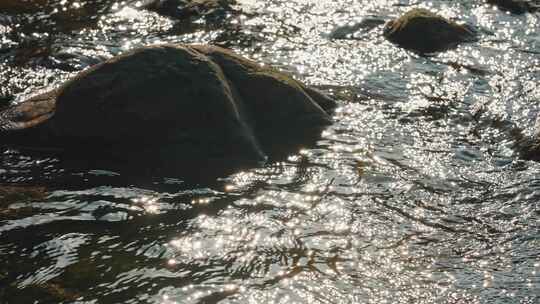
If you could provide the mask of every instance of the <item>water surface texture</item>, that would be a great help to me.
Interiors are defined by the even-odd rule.
[[[336,123],[325,131],[317,145],[254,169],[220,174],[209,168],[200,168],[199,176],[187,178],[180,167],[176,173],[162,173],[134,163],[128,171],[116,171],[102,165],[7,147],[0,148],[0,186],[15,187],[20,195],[0,201],[0,303],[515,303],[540,303],[540,164],[518,158],[510,128],[518,128],[532,134],[540,100],[540,24],[539,14],[510,15],[480,1],[316,0],[239,0],[240,13],[214,22],[175,19],[137,8],[137,1],[54,1],[55,8],[37,12],[0,11],[0,106],[19,102],[32,93],[56,86],[80,70],[132,48],[153,43],[211,43],[228,47],[246,56],[281,69],[335,97],[340,105],[334,115]],[[434,56],[420,56],[397,47],[382,38],[383,23],[414,7],[422,7],[476,28],[480,40]],[[481,104],[482,116],[470,114]],[[82,15],[70,10],[84,8]]]

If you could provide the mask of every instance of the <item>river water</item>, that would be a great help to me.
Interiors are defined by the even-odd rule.
[[[334,114],[335,124],[324,131],[318,144],[262,166],[233,173],[217,173],[212,168],[198,168],[196,177],[187,176],[180,167],[175,173],[161,173],[134,163],[129,171],[115,170],[82,160],[67,160],[46,154],[5,147],[1,148],[0,177],[1,187],[17,187],[26,199],[0,202],[0,303],[464,303],[540,303],[540,164],[518,158],[509,128],[521,128],[526,135],[533,132],[540,99],[540,30],[539,14],[511,15],[477,1],[336,0],[240,0],[241,13],[216,24],[201,20],[181,21],[137,8],[136,1],[82,1],[53,1],[56,8],[30,13],[0,10],[0,98],[2,103],[17,102],[36,91],[55,86],[86,67],[137,46],[164,42],[211,43],[226,46],[248,57],[275,66],[337,98],[339,107]],[[454,50],[423,57],[396,47],[382,37],[383,23],[414,7],[423,7],[477,28],[479,42],[463,44]],[[471,112],[482,104],[482,115],[473,116]],[[69,13],[76,8],[84,7],[83,13]]]

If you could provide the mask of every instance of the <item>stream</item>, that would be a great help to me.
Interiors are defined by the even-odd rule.
[[[333,0],[238,0],[237,12],[218,20],[198,19],[180,20],[139,8],[137,1],[50,0],[55,4],[40,12],[0,11],[0,107],[21,101],[34,93],[57,86],[83,69],[137,46],[162,43],[209,43],[226,47],[261,63],[270,64],[336,98],[339,106],[333,114],[335,123],[323,132],[317,144],[254,168],[227,173],[211,166],[163,173],[133,163],[128,170],[116,170],[80,159],[66,159],[47,153],[0,146],[0,187],[18,189],[17,199],[0,201],[0,303],[256,303],[525,303],[540,303],[540,163],[519,158],[508,124],[532,135],[540,108],[540,14],[513,15],[479,1]],[[384,23],[415,7],[421,7],[478,29],[479,41],[430,56],[420,56],[390,43],[382,35]],[[471,114],[480,104],[484,108],[480,118]]]

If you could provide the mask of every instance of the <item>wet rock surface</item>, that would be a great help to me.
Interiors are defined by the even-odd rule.
[[[402,47],[408,49],[421,53],[430,53],[444,51],[456,47],[459,43],[474,41],[476,36],[471,29],[465,26],[446,19],[425,9],[417,8],[409,11],[400,17],[387,23],[384,29],[384,35],[389,41]]]
[[[266,150],[316,137],[323,127],[331,123],[331,119],[326,111],[334,106],[333,101],[322,94],[271,68],[264,67],[219,47],[199,45],[163,45],[140,48],[116,57],[82,72],[56,90],[37,95],[0,113],[0,127],[6,140],[25,146],[32,146],[38,148],[59,148],[65,150],[94,149],[104,151],[144,151],[150,153],[157,151],[170,157],[191,159],[212,156],[264,160],[267,155]]]

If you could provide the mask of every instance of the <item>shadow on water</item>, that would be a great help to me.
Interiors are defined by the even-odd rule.
[[[102,15],[118,9],[118,4],[122,3],[125,1],[111,0],[103,0],[93,1],[92,3],[79,1],[43,0],[20,1],[16,0],[5,0],[0,3],[0,12],[8,14],[18,21],[20,27],[18,31],[27,32],[37,31],[54,33],[61,32],[68,32],[79,29],[92,27],[96,25]]]
[[[207,259],[186,263],[170,259],[171,253],[166,244],[182,235],[187,236],[198,233],[191,223],[198,218],[215,217],[230,207],[251,209],[236,204],[243,199],[253,200],[269,185],[263,178],[240,189],[228,188],[229,180],[221,178],[241,169],[211,167],[212,161],[200,167],[191,164],[189,174],[183,174],[175,169],[176,175],[159,174],[172,171],[170,167],[163,171],[152,169],[145,173],[141,171],[142,163],[128,159],[123,163],[96,160],[81,160],[82,155],[75,159],[63,156],[4,150],[3,164],[13,164],[12,168],[2,168],[4,174],[15,168],[23,169],[13,172],[13,178],[28,177],[28,181],[17,179],[13,184],[0,181],[0,220],[4,225],[0,227],[0,244],[17,244],[16,251],[7,246],[0,247],[3,257],[0,263],[0,298],[7,303],[39,300],[45,303],[74,301],[82,297],[90,298],[103,291],[95,281],[115,283],[122,275],[134,271],[133,280],[137,277],[136,270],[166,269],[170,274],[158,279],[159,284],[142,284],[148,293],[159,293],[163,285],[178,288],[183,288],[213,280],[213,268],[224,268],[234,279],[249,278],[257,271],[268,271],[275,258],[237,269],[235,253],[231,252],[230,260]],[[298,239],[295,246],[289,251],[277,247],[269,251],[263,249],[261,254],[278,257],[291,266],[300,259],[307,258],[313,260],[306,269],[299,267],[261,283],[261,287],[270,286],[305,271],[318,271],[313,264],[333,262],[325,260],[317,262],[318,250],[315,254]],[[309,177],[309,168],[313,166],[306,158],[300,158],[297,173],[289,184],[291,191],[299,190]],[[238,287],[227,287],[202,297],[196,303],[216,303],[239,292]],[[272,176],[282,174],[285,169],[276,161],[290,152],[274,149]],[[93,247],[105,245],[112,256],[105,261],[94,258]],[[121,302],[132,297],[132,291],[119,291],[107,297],[108,301]],[[64,270],[57,272],[49,263],[49,258],[57,256]],[[141,198],[133,198],[132,191],[142,190]],[[55,174],[46,178],[36,173],[46,171]],[[159,206],[154,208],[153,196],[159,196]],[[15,203],[15,212],[3,209]],[[103,236],[89,242],[87,236]],[[40,274],[28,275],[36,268],[40,269]],[[115,168],[116,172],[94,168]],[[122,246],[118,249],[115,240],[121,240]],[[56,202],[66,202],[66,207],[58,206]],[[19,252],[32,253],[21,258]],[[59,243],[50,243],[53,235]],[[65,234],[66,227],[71,227],[69,233]],[[9,173],[1,177],[9,179]],[[159,209],[168,204],[165,211]],[[79,248],[77,242],[85,243]]]
[[[10,183],[19,184],[23,183],[45,185],[50,188],[73,189],[103,185],[140,187],[162,191],[181,185],[182,190],[200,187],[224,188],[223,179],[234,173],[284,161],[291,155],[296,154],[299,150],[315,146],[320,137],[320,131],[313,132],[304,132],[291,136],[265,134],[266,144],[263,148],[269,157],[265,160],[256,160],[244,157],[240,154],[219,155],[209,151],[194,154],[191,150],[173,146],[150,148],[144,146],[118,149],[109,151],[107,146],[101,147],[79,147],[68,149],[14,146],[0,148],[1,167],[0,183]],[[167,178],[171,183],[155,182]]]

